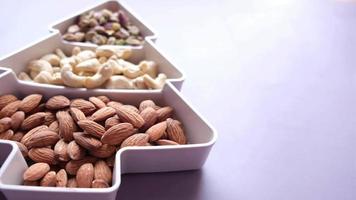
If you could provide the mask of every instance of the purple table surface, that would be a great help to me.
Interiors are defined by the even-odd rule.
[[[356,199],[356,28],[356,2],[331,0],[230,0],[192,1],[188,0],[172,1],[151,0],[153,1],[129,1],[128,4],[148,22],[159,34],[158,44],[176,63],[186,74],[187,78],[183,86],[182,94],[215,126],[219,133],[219,138],[202,170],[175,173],[141,174],[124,175],[118,196],[119,199],[194,199],[208,200],[213,199],[238,200],[352,200]],[[96,1],[35,1],[15,0],[1,3],[0,14],[2,21],[0,43],[0,56],[13,51],[46,35],[48,25]]]

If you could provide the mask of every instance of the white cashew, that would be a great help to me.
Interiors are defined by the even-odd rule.
[[[117,62],[119,65],[123,66],[123,74],[127,77],[132,79],[137,77],[143,75],[143,73],[138,66],[126,61],[122,59],[117,60]]]
[[[164,85],[167,78],[166,74],[160,73],[157,77],[156,79],[151,78],[148,74],[143,75],[143,78],[145,83],[149,88],[154,89],[159,89],[163,88]]]
[[[74,56],[78,55],[81,51],[80,47],[77,46],[73,48],[72,51],[72,56]]]
[[[81,71],[77,73],[79,76],[88,76],[86,77],[90,76],[94,76],[96,74],[92,72]]]
[[[153,61],[148,61],[144,60],[139,63],[139,65],[138,65],[142,72],[149,75],[153,78],[157,77],[158,70],[157,68],[157,64]]]
[[[57,48],[55,51],[56,54],[62,59],[67,57],[61,49]]]
[[[77,64],[77,59],[76,61],[75,57],[71,56],[73,57],[67,57],[60,60],[60,67],[61,67],[65,66],[69,64],[69,65],[74,66]]]
[[[106,63],[102,65],[101,66],[98,71],[94,76],[90,77],[87,78],[84,84],[85,87],[90,88],[95,88],[99,87],[105,83],[111,77],[113,73],[111,66]]]
[[[86,50],[82,51],[75,56],[79,63],[89,59],[96,58],[95,52],[90,50]]]
[[[59,67],[53,67],[52,70],[53,68],[53,73],[60,72],[61,70],[61,68]]]
[[[61,72],[57,72],[53,74],[51,79],[51,83],[57,85],[61,85],[65,84],[63,82],[63,80],[61,76]]]
[[[105,57],[101,57],[98,59],[101,64],[105,63],[108,59]]]
[[[111,66],[111,67],[113,70],[113,74],[116,75],[122,74],[124,69],[123,70],[123,66],[118,63],[117,60],[114,60],[110,58],[106,63]]]
[[[52,66],[59,66],[60,61],[60,57],[55,54],[47,54],[40,58],[40,60],[45,60],[49,62]]]
[[[84,61],[80,63],[75,66],[75,71],[77,72],[81,71],[90,72],[97,72],[101,64],[100,63],[97,58],[91,58],[93,59],[89,59]]]
[[[31,77],[26,73],[24,72],[20,72],[18,75],[18,79],[21,80],[28,81],[32,81]]]
[[[126,77],[121,75],[113,75],[115,76],[111,76],[111,77],[107,82],[105,86],[105,88],[110,89],[133,89],[134,87],[134,85],[132,81]]]
[[[121,47],[114,45],[101,45],[103,46],[99,46],[96,50],[96,56],[99,57],[106,57],[108,58],[114,55],[118,56],[118,57],[123,59],[127,59],[131,56],[132,52],[131,49],[124,49]]]
[[[35,81],[33,82],[41,83],[50,84],[51,82],[52,74],[46,71],[41,71],[33,80]]]
[[[132,80],[133,83],[136,89],[147,89],[147,87],[145,83],[144,79],[141,75],[140,77],[138,77]]]
[[[27,66],[30,71],[30,75],[33,79],[34,78],[42,71],[46,71],[52,74],[53,74],[53,70],[51,65],[48,61],[44,60],[33,60],[35,61],[31,61],[28,66]]]
[[[87,78],[88,77],[82,77],[77,75],[72,72],[72,66],[68,64],[66,65],[64,65],[61,70],[61,77],[63,81],[64,85],[66,85],[72,87],[83,87],[85,82]]]

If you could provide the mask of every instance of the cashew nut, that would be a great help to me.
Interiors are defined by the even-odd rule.
[[[107,82],[105,86],[105,88],[110,89],[133,89],[134,87],[134,85],[132,81],[126,77],[121,75],[113,75],[115,76],[111,76],[111,77]]]
[[[61,77],[63,81],[64,85],[70,86],[71,87],[83,87],[85,82],[87,78],[87,77],[78,76],[72,72],[72,66],[68,64],[66,65],[64,65],[61,70]]]
[[[123,74],[129,78],[131,78],[132,79],[137,77],[143,75],[143,73],[138,66],[126,61],[122,59],[120,59],[116,61],[119,65],[123,66]]]
[[[72,56],[74,56],[78,55],[81,51],[80,47],[76,46],[72,49]]]
[[[122,74],[124,69],[123,70],[123,66],[118,63],[117,61],[110,58],[107,62],[111,67],[113,70],[113,74],[116,75]]]
[[[25,72],[21,72],[18,74],[18,78],[21,80],[28,81],[32,81],[31,77],[26,73]]]
[[[163,88],[164,85],[167,78],[167,76],[165,74],[161,73],[156,77],[158,78],[154,79],[150,76],[147,74],[143,75],[143,78],[146,85],[150,88],[155,89],[159,89]]]
[[[90,77],[88,77],[84,83],[84,86],[88,88],[94,88],[99,87],[105,83],[111,77],[113,73],[113,71],[110,65],[106,63],[100,67],[98,71],[94,76]]]
[[[31,61],[28,66],[27,66],[30,71],[30,75],[33,79],[34,78],[42,71],[46,71],[50,73],[51,74],[53,74],[53,70],[51,65],[48,61],[44,60],[33,60],[35,61]]]
[[[139,63],[139,65],[138,65],[142,72],[149,75],[153,78],[157,77],[157,73],[158,69],[157,68],[157,64],[153,61],[148,61],[144,60]]]
[[[55,51],[56,54],[62,59],[67,57],[61,49],[57,48]]]
[[[105,63],[108,59],[105,57],[101,57],[98,59],[101,64]]]
[[[73,57],[67,57],[60,60],[60,67],[62,67],[69,64],[69,65],[74,66],[77,64],[77,59],[76,61],[75,57],[71,56]]]
[[[42,71],[33,79],[35,83],[36,82],[39,83],[43,83],[47,84],[51,83],[51,80],[52,74],[46,71]]]
[[[61,72],[61,68],[59,67],[52,67],[53,71],[53,73],[60,72]]]
[[[60,57],[54,54],[47,54],[40,58],[40,60],[46,60],[48,62],[53,66],[59,66],[60,61]]]
[[[53,74],[51,79],[51,83],[57,85],[62,85],[64,84],[61,76],[61,72],[57,72]]]
[[[80,63],[75,66],[75,71],[78,72],[82,71],[89,72],[97,72],[101,64],[100,63],[97,58],[91,58],[93,59],[89,59],[84,61]]]
[[[90,50],[86,50],[82,51],[75,56],[78,60],[79,63],[89,59],[96,58],[95,52],[94,52]]]
[[[141,75],[140,77],[138,77],[132,80],[132,82],[136,89],[147,89],[147,87],[145,83],[144,79]]]
[[[99,57],[106,57],[108,58],[114,55],[118,56],[118,57],[123,59],[127,59],[131,56],[132,52],[131,49],[124,49],[121,47],[114,45],[101,45],[103,46],[99,46],[96,50],[96,56]]]

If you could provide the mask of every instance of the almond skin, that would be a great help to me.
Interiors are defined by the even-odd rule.
[[[168,118],[167,121],[167,133],[168,139],[176,142],[179,144],[185,144],[187,143],[187,139],[186,138],[183,130],[179,121]]]
[[[151,100],[145,100],[141,102],[139,106],[139,111],[141,112],[147,108],[149,107],[154,108],[156,107],[156,104]]]
[[[23,179],[26,181],[36,181],[40,179],[47,174],[48,171],[49,173],[50,167],[47,163],[36,163],[32,165],[24,172],[23,177]]]
[[[75,132],[74,135],[74,139],[78,145],[79,145],[88,150],[96,149],[100,147],[102,144],[101,142],[92,136],[86,133],[80,132]]]
[[[111,117],[107,119],[106,118],[105,125],[105,129],[107,130],[113,126],[118,124],[120,123],[119,119],[117,115],[116,115],[112,117]]]
[[[159,122],[164,121],[168,118],[172,117],[173,113],[173,108],[168,106],[160,108],[157,110],[156,111],[158,116],[157,117],[157,121]]]
[[[44,125],[40,126],[34,128],[29,131],[22,137],[21,142],[22,143],[26,146],[28,146],[28,143],[31,137],[37,133],[44,130],[48,130],[48,127]]]
[[[106,96],[102,96],[104,95],[100,96],[97,96],[98,100],[99,99],[106,104],[109,102],[110,102],[110,98],[109,98]]]
[[[76,178],[70,178],[69,180],[68,178],[67,187],[70,188],[77,188],[78,187],[77,183]]]
[[[155,110],[151,107],[146,107],[140,114],[142,118],[143,118],[145,122],[144,124],[140,129],[140,130],[145,131],[156,123],[158,116],[158,115]]]
[[[91,156],[88,156],[80,160],[72,160],[68,162],[65,166],[65,167],[67,174],[74,175],[76,175],[79,168],[81,166],[86,163],[92,163],[96,162],[97,159],[96,158]]]
[[[119,117],[120,121],[127,122],[133,125],[134,127],[139,128],[143,126],[145,122],[143,118],[137,113],[126,107],[122,106],[117,110],[117,114]]]
[[[109,186],[107,182],[101,179],[96,179],[92,182],[92,186],[90,187],[95,188],[108,188]]]
[[[104,135],[105,131],[105,128],[99,124],[91,120],[81,120],[76,123],[79,125],[80,129],[81,128],[87,133],[95,137],[100,138]]]
[[[59,133],[64,140],[64,141],[68,142],[72,140],[73,140],[73,133],[75,129],[75,124],[72,118],[68,112],[64,111],[58,111],[56,114],[57,119],[59,124]]]
[[[20,142],[24,135],[24,133],[19,131],[15,133],[14,134],[11,138],[10,140]]]
[[[179,144],[173,141],[165,139],[159,139],[161,140],[157,140],[155,143],[158,145],[179,145]]]
[[[27,157],[28,155],[28,150],[26,146],[19,142],[16,142],[16,143],[20,150],[23,156],[23,157]]]
[[[54,151],[56,158],[60,161],[69,161],[70,159],[70,158],[67,152],[68,144],[62,139],[58,141],[54,147]]]
[[[119,102],[113,101],[111,101],[107,103],[107,106],[110,107],[114,108],[116,111],[120,108],[118,107],[121,107],[123,104]]]
[[[21,129],[24,130],[29,130],[43,124],[45,120],[46,114],[45,112],[39,112],[34,114],[33,114],[29,116],[22,122]]]
[[[108,129],[104,134],[101,139],[101,140],[104,144],[117,145],[121,144],[126,138],[136,133],[138,131],[129,123],[120,123]]]
[[[12,119],[8,117],[3,117],[5,118],[0,119],[0,132],[4,132],[11,128],[12,120]]]
[[[21,125],[25,118],[25,113],[22,111],[18,111],[14,113],[11,117],[11,128],[16,131],[18,129],[22,126]]]
[[[9,130],[8,130],[4,132],[0,133],[0,139],[9,140],[13,137],[14,133],[10,128]]]
[[[60,138],[57,133],[49,130],[43,130],[45,131],[40,131],[30,137],[26,145],[26,146],[30,148],[35,147],[40,147],[51,146],[57,143],[57,142]]]
[[[55,171],[51,171],[47,173],[43,178],[40,183],[41,186],[49,187],[53,187],[56,186],[56,173]]]
[[[76,99],[71,102],[70,107],[72,107],[76,108],[80,110],[86,115],[88,115],[94,112],[96,109],[95,105],[89,101],[87,101],[83,99]]]
[[[47,101],[45,105],[46,108],[50,110],[57,110],[65,108],[69,106],[70,105],[70,101],[67,97],[60,95],[56,95],[58,96],[54,96]]]
[[[135,106],[131,105],[122,105],[122,108],[124,108],[132,111],[136,113],[141,113],[139,111]]]
[[[111,156],[116,153],[116,147],[112,145],[104,144],[102,146],[97,149],[94,149],[90,151],[90,154],[96,157],[101,158],[107,158]]]
[[[56,177],[56,187],[66,187],[68,182],[68,177],[66,171],[63,169],[62,169],[58,171]]]
[[[59,133],[59,125],[58,121],[55,121],[51,123],[48,128],[50,128],[48,129],[57,133]]]
[[[97,179],[101,179],[110,184],[112,179],[112,174],[111,170],[108,165],[107,165],[105,161],[101,160],[99,160],[95,163],[94,170],[94,178]]]
[[[110,117],[114,116],[116,114],[116,110],[114,108],[108,107],[105,107],[101,108],[94,113],[92,114],[91,119],[94,121],[98,122],[103,121]]]
[[[17,97],[11,94],[4,94],[6,95],[1,95],[0,98],[0,110],[6,106],[7,105],[13,102],[18,100]]]
[[[106,159],[106,162],[109,167],[114,167],[115,161],[115,154]]]
[[[72,117],[75,122],[76,120],[76,122],[81,120],[85,120],[86,118],[85,114],[80,110],[78,108],[72,107],[71,106],[70,110],[69,110]]]
[[[46,116],[45,115],[45,120],[44,125],[47,125],[48,126],[55,121],[56,121],[56,116],[51,112],[45,112]]]
[[[42,95],[40,94],[32,94],[27,96],[21,101],[18,110],[25,112],[26,113],[32,112],[31,111],[38,107],[42,99]]]
[[[139,134],[135,134],[129,137],[122,142],[121,147],[122,148],[130,146],[146,146],[149,140],[149,135],[147,134],[141,133],[137,133]]]
[[[69,156],[72,160],[79,160],[84,158],[86,154],[86,152],[84,148],[79,145],[74,141],[72,141],[68,144],[67,148],[67,152]]]
[[[166,130],[167,126],[166,120],[162,122],[158,123],[149,128],[146,132],[146,134],[148,134],[150,138],[149,141],[152,142],[159,140],[164,134]]]
[[[76,176],[76,180],[79,188],[90,188],[91,186],[91,184],[94,178],[94,169],[93,164],[89,163],[84,163],[78,170]]]
[[[0,118],[7,117],[11,117],[11,115],[13,115],[18,109],[21,103],[20,99],[15,101],[10,103],[3,107],[0,112]]]
[[[106,105],[103,101],[96,97],[91,97],[90,96],[89,101],[95,105],[97,109],[98,108],[99,109],[105,107]]]
[[[46,163],[52,165],[58,164],[57,163],[57,162],[54,151],[52,149],[45,147],[41,148],[33,148],[29,150],[28,155],[33,161],[38,162]]]

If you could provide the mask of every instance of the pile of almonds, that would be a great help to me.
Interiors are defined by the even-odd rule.
[[[63,35],[63,39],[68,41],[83,42],[88,42],[100,45],[108,44],[113,45],[129,45],[136,46],[141,45],[143,41],[143,37],[141,36],[139,28],[131,24],[130,20],[125,13],[121,9],[117,12],[113,12],[106,9],[98,11],[91,11],[80,16],[79,17],[77,23],[68,27],[67,32]]]
[[[16,142],[30,166],[23,174],[24,185],[40,186],[63,187],[99,188],[110,187],[112,180],[112,173],[116,151],[121,148],[132,146],[178,145],[187,143],[181,123],[177,120],[172,119],[173,110],[170,106],[160,107],[151,100],[143,100],[138,107],[123,104],[112,100],[105,96],[91,97],[87,100],[78,98],[71,100],[64,96],[53,96],[45,102],[41,94],[31,94],[20,100],[12,94],[0,95],[0,139],[12,140]]]

